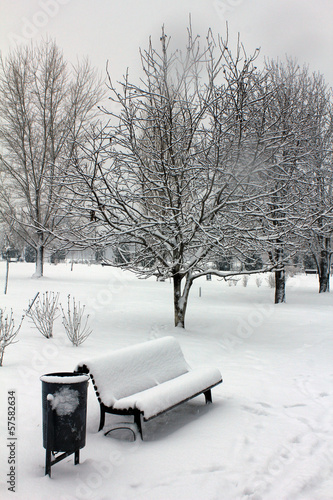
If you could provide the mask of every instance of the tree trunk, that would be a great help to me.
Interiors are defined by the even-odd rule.
[[[9,273],[9,268],[10,260],[8,256],[7,255],[6,264],[6,270],[5,283],[4,294],[8,293],[7,292],[8,287]],[[0,365],[1,367],[1,363]]]
[[[190,288],[192,287],[193,280],[188,273],[186,276],[186,280],[183,292],[182,294],[181,286],[183,277],[180,273],[175,273],[173,276],[174,300],[174,316],[175,326],[185,328],[185,316]]]
[[[318,271],[319,281],[319,293],[329,292],[330,288],[330,259],[331,261],[330,251],[327,249],[321,251]],[[326,245],[327,247],[327,243],[326,241]]]
[[[39,238],[39,243],[36,250],[36,266],[35,270],[34,277],[38,278],[43,276],[44,253],[43,237],[42,234]]]
[[[275,304],[282,303],[286,302],[285,294],[286,290],[285,289],[286,280],[285,275],[285,269],[281,266],[283,266],[283,253],[284,255],[283,247],[277,246],[274,251],[270,256],[271,263],[278,264],[283,268],[274,272],[275,278],[275,295],[274,302]],[[281,241],[277,240],[277,244],[281,245]]]
[[[280,303],[284,303],[285,301],[285,270],[283,269],[281,270],[275,271],[275,304]]]

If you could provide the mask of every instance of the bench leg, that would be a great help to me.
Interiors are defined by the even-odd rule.
[[[211,403],[212,403],[212,394],[210,389],[206,391],[205,390],[204,394],[206,402],[206,404]]]
[[[142,424],[141,413],[142,412],[138,411],[134,413],[134,422],[137,426],[142,440],[143,440],[143,435]]]
[[[48,450],[47,448],[46,453],[45,470],[45,475],[49,475],[50,478],[51,476],[51,450]]]
[[[100,422],[98,431],[102,430],[104,426],[105,422],[105,411],[102,405],[100,405]]]

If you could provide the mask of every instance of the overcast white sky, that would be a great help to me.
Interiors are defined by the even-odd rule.
[[[285,54],[296,57],[300,63],[308,63],[311,70],[323,73],[328,84],[333,86],[333,0],[327,0],[64,0],[0,0],[0,48],[4,55],[16,41],[25,42],[31,39],[37,40],[48,35],[55,39],[64,52],[67,59],[74,62],[79,57],[88,56],[92,64],[104,71],[106,60],[109,60],[113,79],[120,79],[127,66],[133,74],[138,66],[138,47],[146,47],[150,34],[157,41],[160,34],[161,25],[165,24],[166,33],[176,40],[185,32],[190,12],[192,17],[193,31],[204,35],[210,26],[215,33],[225,34],[225,24],[228,20],[230,34],[235,35],[239,32],[248,53],[260,46],[262,56],[283,58]]]

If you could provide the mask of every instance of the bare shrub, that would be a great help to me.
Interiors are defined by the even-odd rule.
[[[275,288],[275,277],[273,273],[271,273],[271,275],[270,273],[266,279],[268,286],[273,289]]]
[[[243,275],[242,282],[243,287],[247,287],[248,282],[250,278],[249,275]]]
[[[257,276],[255,281],[258,288],[262,285],[262,282],[263,280],[261,276]]]
[[[5,348],[9,345],[13,343],[18,342],[15,339],[21,327],[24,317],[22,317],[21,321],[18,327],[15,330],[15,326],[12,309],[9,314],[6,314],[5,309],[4,310],[0,308],[0,366],[2,366]]]
[[[71,306],[70,294],[69,296],[68,294],[67,313],[63,308],[60,303],[60,307],[62,312],[62,320],[67,336],[74,346],[78,346],[84,342],[93,331],[88,327],[89,314],[86,317],[84,321],[84,313],[85,305],[81,306],[79,301],[78,305],[73,297]]]
[[[291,278],[295,276],[297,273],[297,267],[292,265],[286,267],[286,278],[291,277]]]
[[[35,301],[33,305],[26,314],[33,322],[35,326],[42,335],[48,339],[53,337],[53,326],[54,320],[58,317],[59,313],[58,304],[59,297],[59,293],[49,292],[44,292],[41,299],[39,294],[38,297]]]
[[[230,278],[226,278],[226,280],[228,283],[229,287],[233,286],[237,286],[237,284],[239,280],[240,279]]]

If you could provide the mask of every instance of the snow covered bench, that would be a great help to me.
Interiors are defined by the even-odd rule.
[[[99,431],[104,427],[106,413],[125,415],[133,415],[142,439],[142,420],[147,421],[166,411],[203,393],[207,403],[212,402],[211,388],[222,382],[221,372],[216,368],[210,367],[191,369],[185,359],[178,341],[173,337],[168,336],[121,349],[100,357],[79,364],[76,368],[75,372],[89,373],[95,389],[100,406],[100,420]]]

